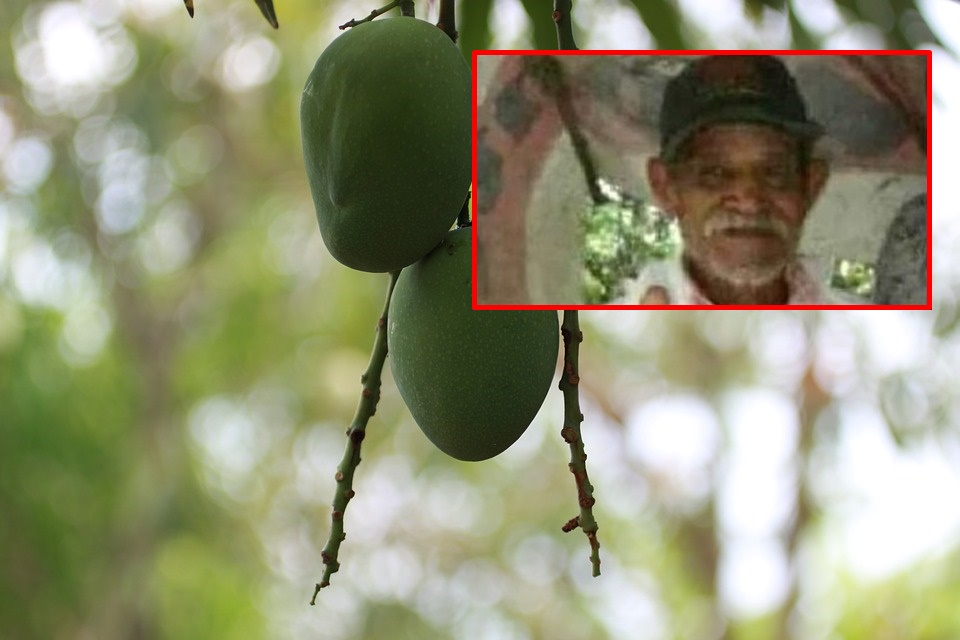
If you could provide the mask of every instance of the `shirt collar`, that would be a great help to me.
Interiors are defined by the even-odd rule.
[[[817,261],[809,257],[799,256],[787,266],[784,273],[789,294],[786,305],[814,305],[827,304],[820,281],[812,274],[820,271]],[[679,304],[704,305],[715,305],[696,284],[682,266],[682,262],[678,259],[678,264],[682,274],[683,284],[682,299],[687,301]]]

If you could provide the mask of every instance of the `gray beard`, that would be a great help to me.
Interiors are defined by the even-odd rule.
[[[783,241],[790,244],[791,248],[784,258],[778,262],[762,265],[752,265],[733,268],[714,264],[710,258],[705,258],[697,254],[691,254],[688,249],[684,249],[686,259],[695,264],[701,273],[734,289],[753,289],[762,287],[770,284],[782,277],[786,268],[796,258],[796,249],[799,239],[798,234],[791,234],[789,228],[779,235]],[[710,239],[704,239],[705,243]]]

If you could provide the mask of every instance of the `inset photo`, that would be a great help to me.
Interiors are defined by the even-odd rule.
[[[686,51],[674,52],[574,51],[474,52],[474,176],[475,308],[759,308],[930,308],[930,51]]]

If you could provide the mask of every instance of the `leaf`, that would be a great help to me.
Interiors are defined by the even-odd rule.
[[[272,0],[255,0],[263,15],[271,26],[276,29],[279,27]],[[190,17],[194,17],[194,0],[184,0],[185,7]]]
[[[491,37],[489,21],[493,0],[471,0],[460,5],[460,19],[458,44],[468,61],[472,58],[472,51],[490,49]]]
[[[798,18],[791,3],[787,11],[791,34],[792,47],[795,49],[806,50],[813,50],[822,48],[822,42],[818,37],[814,36]],[[795,2],[801,0],[792,0]]]
[[[630,0],[653,37],[658,48],[676,50],[689,48],[682,31],[682,17],[676,5],[670,0]]]
[[[557,48],[557,40],[556,29],[553,22],[551,5],[543,0],[520,0],[529,17],[533,30],[532,36],[534,48],[552,50]]]
[[[888,5],[893,12],[893,25],[891,30],[887,15],[882,11],[872,10],[870,4],[853,0],[835,0],[838,7],[842,9],[846,17],[876,27],[884,37],[886,46],[893,49],[911,49],[925,42],[935,44],[940,47],[948,49],[931,29],[926,19],[919,10],[916,0],[889,0]]]
[[[743,0],[744,12],[748,17],[755,22],[760,22],[765,8],[769,8],[775,11],[782,12],[786,9],[786,0]]]
[[[906,48],[911,49],[926,44],[933,43],[940,47],[948,48],[931,29],[929,23],[919,8],[916,0],[890,0],[896,15],[895,28],[895,42],[899,48]]]
[[[274,8],[272,0],[256,0],[256,2],[261,11],[261,12],[270,25],[276,30],[279,26],[277,18]]]

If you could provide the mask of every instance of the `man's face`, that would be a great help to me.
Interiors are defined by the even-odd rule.
[[[659,159],[652,160],[649,167],[651,185],[660,205],[677,217],[684,241],[685,257],[707,276],[737,286],[761,286],[781,276],[784,268],[794,257],[805,217],[826,179],[826,167],[817,161],[809,164],[806,172],[800,165],[799,142],[788,134],[770,126],[754,124],[718,124],[706,127],[692,136],[678,162],[668,165]]]

